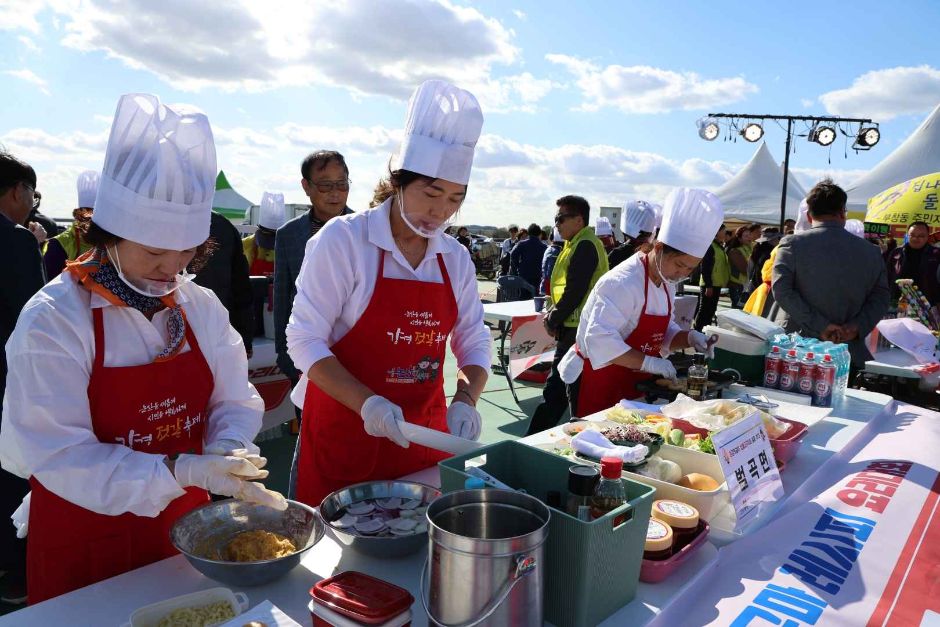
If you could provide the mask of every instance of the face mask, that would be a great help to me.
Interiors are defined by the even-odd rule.
[[[661,263],[662,254],[657,252],[656,257],[656,269],[659,275],[661,280],[666,283],[673,286],[678,285],[681,281],[681,279],[668,279],[664,274],[662,270]]]
[[[135,292],[146,297],[157,298],[169,295],[183,285],[193,280],[196,276],[185,271],[185,270],[175,275],[172,281],[167,282],[144,279],[131,280],[125,276],[120,266],[120,262],[116,247],[114,248],[108,248],[109,257],[111,258],[119,277],[127,286]]]
[[[401,217],[405,223],[412,231],[421,236],[429,239],[443,234],[446,229],[454,225],[456,221],[457,212],[441,223],[434,229],[428,229],[421,225],[419,217],[414,215],[410,216],[406,210],[403,198],[402,190],[398,190],[397,199]]]

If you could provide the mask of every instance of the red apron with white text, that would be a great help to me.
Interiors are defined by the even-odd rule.
[[[34,604],[177,554],[169,539],[170,527],[181,515],[209,500],[208,492],[190,487],[154,518],[127,513],[115,516],[93,512],[54,494],[33,477],[30,481],[32,490],[27,548],[28,603]],[[214,384],[212,373],[188,324],[185,333],[191,349],[165,361],[126,367],[104,367],[105,342],[101,308],[93,310],[95,341],[95,357],[88,388],[88,399],[94,433],[100,442],[126,446],[135,451],[170,456],[182,453],[201,453],[209,400]],[[107,485],[88,485],[88,491],[107,491]]]
[[[630,369],[616,364],[611,364],[599,369],[593,369],[590,359],[584,358],[583,368],[578,396],[577,416],[582,418],[614,406],[622,399],[634,399],[640,395],[635,386],[638,382],[650,379],[652,375],[642,371]],[[672,303],[665,284],[663,288],[667,295],[668,309],[667,315],[647,315],[648,290],[649,282],[647,257],[642,260],[644,268],[644,302],[636,327],[625,341],[633,350],[639,350],[645,355],[659,357],[665,335],[672,317]]]
[[[401,407],[406,421],[443,432],[447,430],[442,368],[444,362],[446,341],[457,320],[457,306],[450,280],[441,254],[437,258],[443,280],[441,284],[412,280],[384,278],[385,251],[381,251],[374,293],[362,316],[349,332],[330,349],[349,372],[372,391]],[[450,455],[412,443],[406,450],[385,437],[373,437],[365,432],[362,418],[310,382],[307,386],[304,404],[296,497],[300,501],[316,507],[329,493],[358,482],[395,479],[434,465]]]

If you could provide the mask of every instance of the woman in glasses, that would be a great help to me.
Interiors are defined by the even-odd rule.
[[[427,81],[418,88],[410,100],[403,141],[394,170],[377,186],[372,209],[332,220],[308,243],[287,335],[289,354],[304,375],[292,398],[303,410],[296,498],[314,506],[331,492],[357,482],[397,478],[435,464],[447,455],[409,442],[405,422],[475,440],[480,436],[481,420],[475,406],[487,378],[492,348],[477,290],[474,265],[463,247],[443,231],[453,224],[466,195],[474,149],[482,127],[483,115],[473,94],[441,81]],[[458,363],[457,391],[448,409],[439,371],[426,364],[443,363],[448,338]]]
[[[579,384],[578,399],[575,415],[582,417],[610,408],[622,399],[633,399],[640,395],[635,388],[637,382],[654,377],[676,378],[676,369],[665,357],[672,352],[692,347],[698,352],[708,352],[709,346],[704,335],[695,331],[682,331],[673,318],[674,286],[693,271],[709,246],[713,235],[723,220],[723,209],[717,197],[703,190],[679,188],[666,199],[662,227],[650,252],[635,254],[598,281],[584,306],[577,331],[577,343],[568,353],[559,366],[563,380],[570,385]]]

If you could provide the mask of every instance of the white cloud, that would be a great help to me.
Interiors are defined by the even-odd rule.
[[[580,108],[587,111],[595,111],[604,107],[615,107],[625,113],[662,113],[674,110],[686,110],[705,109],[737,102],[758,91],[757,86],[740,77],[708,79],[691,72],[679,72],[647,66],[633,66],[611,65],[601,67],[589,61],[566,55],[548,54],[546,60],[563,67],[576,77],[576,82],[582,93],[583,101]]]
[[[43,3],[38,0],[2,0],[0,4],[0,30],[26,30],[37,35],[40,31],[40,25],[36,17],[43,8]]]
[[[524,11],[517,9],[513,9],[512,12],[519,20],[523,21],[527,20],[527,15]]]
[[[32,39],[26,36],[19,36],[18,40],[23,46],[28,51],[32,53],[40,53],[41,49]]]
[[[940,102],[940,70],[928,65],[913,67],[898,67],[868,72],[856,78],[850,87],[825,93],[820,96],[819,100],[830,114],[857,117],[865,117],[881,121],[908,114],[919,114],[929,111]]]
[[[3,73],[34,85],[45,95],[50,95],[47,81],[43,79],[30,70],[25,68],[18,70],[9,70],[3,71]]]
[[[815,104],[815,100],[809,99],[804,98],[800,100],[801,104],[804,108],[810,108]]]
[[[357,96],[374,95],[406,99],[420,82],[432,78],[445,78],[477,93],[486,111],[534,110],[534,103],[549,91],[553,84],[525,74],[512,75],[504,71],[520,62],[520,52],[513,42],[514,32],[474,8],[452,4],[449,0],[410,0],[398,3],[351,0],[340,4],[316,3],[288,0],[271,5],[244,0],[228,3],[193,3],[177,0],[155,3],[144,0],[88,0],[79,11],[60,12],[67,33],[63,44],[81,51],[101,51],[131,67],[151,72],[180,90],[194,91],[210,87],[228,91],[259,91],[285,86],[327,85],[343,88]]]

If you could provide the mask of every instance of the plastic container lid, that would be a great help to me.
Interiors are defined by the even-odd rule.
[[[620,479],[622,473],[623,463],[622,459],[615,457],[603,457],[601,460],[602,467],[601,474],[603,478],[610,479]]]
[[[699,513],[694,507],[678,501],[662,499],[654,501],[652,508],[651,516],[675,529],[687,529],[694,528],[698,525],[699,519]]]
[[[599,477],[599,473],[596,467],[581,465],[574,465],[569,468],[568,477],[568,492],[581,496],[591,496],[594,494]]]
[[[476,477],[469,477],[465,482],[465,489],[485,489],[486,485],[482,478]]]
[[[408,610],[414,602],[414,598],[407,590],[384,581],[356,571],[347,571],[319,582],[311,588],[310,593],[315,601],[345,616],[366,624],[381,624]]]
[[[649,521],[644,551],[651,552],[662,551],[672,548],[674,540],[674,535],[672,529],[666,524],[658,520],[651,518]]]

